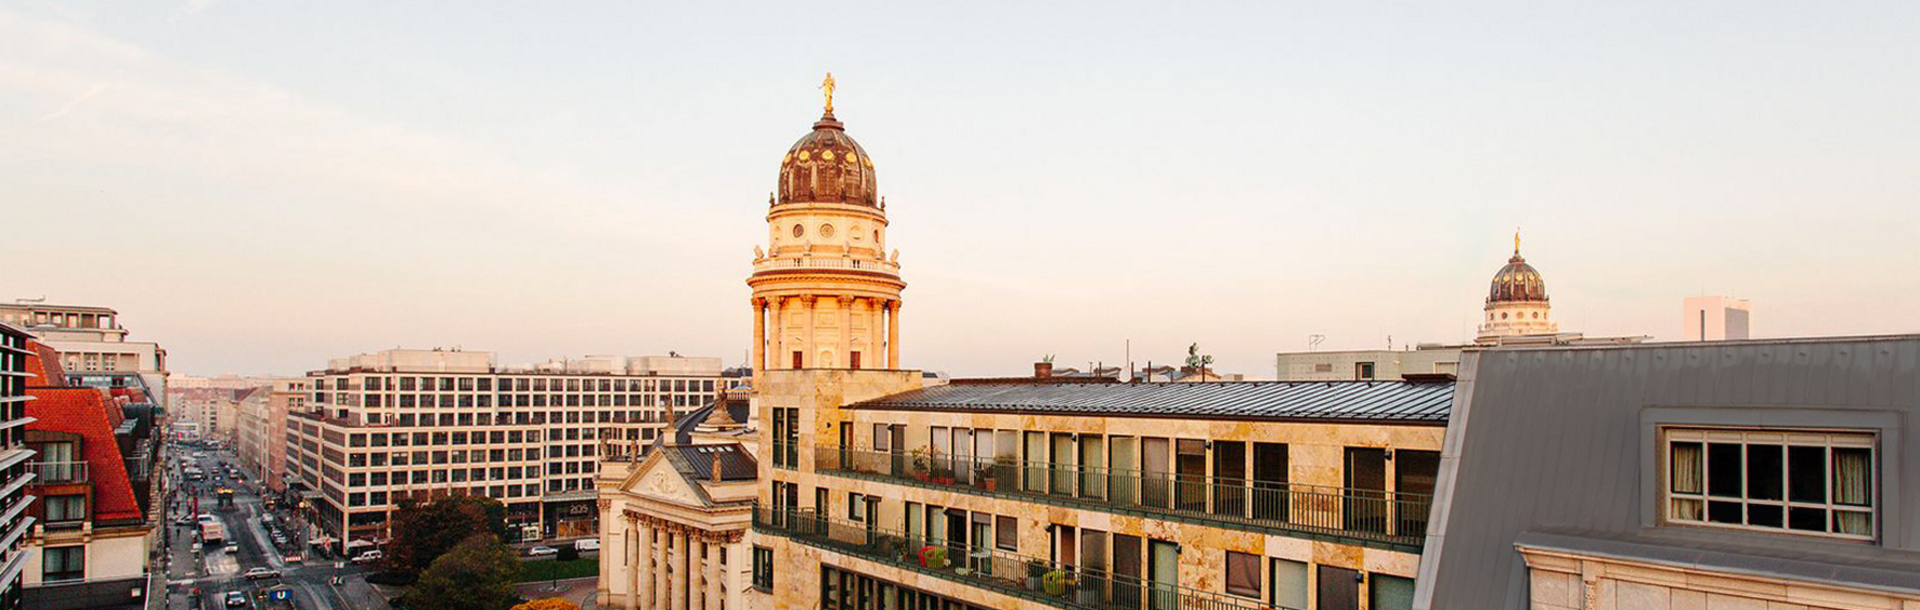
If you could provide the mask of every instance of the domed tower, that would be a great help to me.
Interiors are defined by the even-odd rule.
[[[830,74],[822,86],[826,93],[825,113],[783,156],[776,191],[769,200],[767,249],[756,247],[752,274],[747,281],[753,292],[751,302],[755,317],[752,365],[755,370],[821,368],[856,369],[898,369],[900,293],[905,286],[898,273],[897,252],[887,256],[885,202],[878,195],[873,161],[833,114],[832,95],[834,84]]]
[[[1484,306],[1486,317],[1479,329],[1477,341],[1481,343],[1493,343],[1506,336],[1551,334],[1557,332],[1557,325],[1551,321],[1549,299],[1540,273],[1523,258],[1519,251],[1520,239],[1516,231],[1513,255],[1492,279],[1489,293]]]

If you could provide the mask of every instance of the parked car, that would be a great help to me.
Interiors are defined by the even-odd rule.
[[[191,515],[184,515],[175,520],[175,523],[179,525],[195,525],[196,521],[195,517]]]
[[[265,567],[256,567],[246,571],[244,574],[245,579],[254,580],[276,578],[281,577],[281,572]]]
[[[239,607],[245,607],[249,604],[247,598],[241,591],[228,591],[224,597],[224,602],[225,606],[230,608]]]
[[[534,557],[557,555],[558,551],[554,548],[545,546],[535,546],[527,549],[527,557]]]
[[[369,550],[353,558],[351,562],[359,564],[378,562],[385,556],[381,550]]]
[[[600,540],[596,538],[589,538],[576,541],[574,545],[576,550],[584,552],[587,551],[598,551],[601,547]]]

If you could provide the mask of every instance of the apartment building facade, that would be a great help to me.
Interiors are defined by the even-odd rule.
[[[33,335],[17,326],[0,320],[0,610],[16,610],[22,607],[23,576],[28,558],[26,537],[35,520],[26,510],[35,499],[25,489],[34,479],[28,464],[33,454],[26,441],[26,426],[34,420],[26,413],[31,394],[25,389],[33,377],[28,371],[28,359],[32,354],[29,343]]]
[[[30,302],[0,303],[0,323],[12,324],[34,333],[37,341],[60,352],[64,369],[72,373],[135,373],[154,398],[164,409],[168,375],[166,350],[157,343],[129,340],[129,331],[121,325],[118,312],[108,307],[58,305]]]
[[[52,348],[29,342],[34,352],[28,358],[30,400],[27,404],[26,442],[36,455],[29,464],[34,476],[26,491],[36,498],[26,513],[36,521],[29,534],[23,598],[28,607],[52,610],[88,608],[143,608],[152,589],[151,552],[156,546],[161,479],[154,470],[162,443],[155,432],[160,413],[134,374],[122,379],[100,379],[101,373],[70,373],[60,368],[65,359]]]
[[[757,578],[765,607],[883,608],[901,602],[988,608],[1410,608],[1452,389],[1451,382],[1307,383],[1072,383],[996,380],[924,387],[914,372],[769,371],[761,388],[762,426],[772,438],[762,463],[761,507],[755,515]],[[853,389],[836,400],[813,402],[805,397],[833,386]]]
[[[673,419],[712,400],[722,390],[718,358],[597,356],[524,367],[496,367],[491,353],[450,350],[388,350],[333,360],[327,369],[310,373],[307,407],[289,414],[285,431],[285,484],[294,501],[304,503],[316,522],[343,548],[384,541],[387,518],[400,499],[472,494],[495,498],[507,505],[509,522],[523,539],[591,537],[598,530],[594,482],[603,439],[611,451],[630,451],[638,444],[652,441]]]

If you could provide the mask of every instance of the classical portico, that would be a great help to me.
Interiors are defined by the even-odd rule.
[[[749,285],[754,291],[750,304],[754,322],[752,366],[756,371],[772,369],[898,369],[900,353],[899,320],[904,282],[900,279],[897,249],[889,255],[885,247],[887,223],[885,199],[878,197],[873,161],[833,115],[830,100],[824,116],[783,156],[776,193],[769,199],[767,248],[756,247]]]
[[[756,462],[740,444],[690,444],[686,445],[657,445],[638,463],[603,462],[599,502],[602,524],[599,607],[635,610],[729,610],[745,608],[744,592],[748,584],[751,554],[746,542],[755,492]]]

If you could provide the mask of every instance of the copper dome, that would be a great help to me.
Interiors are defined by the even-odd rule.
[[[837,203],[878,207],[876,180],[872,161],[862,147],[845,133],[843,125],[829,111],[813,125],[813,131],[799,139],[782,159],[776,203]]]
[[[1544,302],[1548,301],[1543,279],[1538,271],[1526,262],[1524,258],[1516,251],[1507,264],[1498,271],[1492,280],[1488,299],[1488,303],[1517,302]]]

